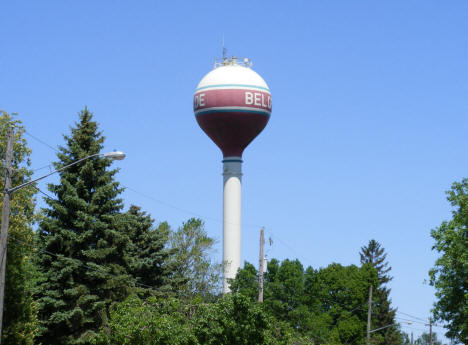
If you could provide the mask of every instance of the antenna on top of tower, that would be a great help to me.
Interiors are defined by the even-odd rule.
[[[224,45],[224,35],[223,33],[222,40],[222,52],[223,60],[226,60],[227,58],[226,56],[227,50]]]

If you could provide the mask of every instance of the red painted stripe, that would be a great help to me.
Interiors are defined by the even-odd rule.
[[[272,108],[272,101],[271,96],[268,92],[264,91],[248,89],[220,89],[216,90],[208,90],[195,93],[194,98],[194,111],[207,108],[233,106],[242,107],[246,107],[254,109],[262,109],[271,112]]]

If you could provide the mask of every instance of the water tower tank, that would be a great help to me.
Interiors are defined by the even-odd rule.
[[[239,59],[234,57],[230,59],[225,58],[215,64],[215,68],[202,79],[195,90],[194,101],[194,110],[197,122],[203,130],[223,152],[223,234],[224,292],[229,292],[229,285],[227,279],[234,278],[241,263],[241,199],[242,155],[244,150],[249,144],[265,127],[269,120],[272,108],[272,100],[270,90],[261,76],[251,69],[251,62],[247,59]]]

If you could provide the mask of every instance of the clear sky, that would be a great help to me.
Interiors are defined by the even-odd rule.
[[[223,34],[229,55],[252,58],[255,70],[266,80],[273,94],[273,112],[267,128],[244,152],[243,203],[243,259],[257,265],[259,228],[264,224],[267,237],[273,236],[274,244],[266,249],[270,258],[298,258],[306,266],[321,267],[332,263],[359,264],[359,249],[374,237],[386,248],[394,279],[391,283],[393,304],[399,311],[426,319],[434,299],[434,291],[425,281],[437,255],[431,251],[430,230],[449,218],[451,210],[444,192],[468,174],[467,154],[468,6],[467,1],[232,1],[3,1],[0,5],[0,109],[18,113],[28,132],[54,147],[64,143],[62,136],[77,119],[77,113],[87,104],[106,136],[106,150],[120,149],[127,153],[127,159],[116,164],[121,170],[118,179],[127,189],[123,196],[127,207],[133,203],[141,206],[159,221],[166,220],[175,228],[195,213],[205,220],[208,233],[221,241],[222,198],[221,153],[196,124],[192,109],[192,95],[200,79],[212,69],[213,58],[220,57]],[[56,160],[53,150],[28,136],[34,169]],[[405,330],[419,334],[425,325],[414,324]],[[216,257],[221,260],[220,245]]]

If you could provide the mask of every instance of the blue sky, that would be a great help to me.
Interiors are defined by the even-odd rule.
[[[270,258],[299,258],[304,265],[325,266],[330,263],[359,264],[359,248],[375,237],[386,249],[394,278],[391,285],[393,305],[406,314],[428,318],[435,291],[423,281],[437,256],[431,250],[430,230],[451,216],[445,193],[452,183],[467,176],[467,62],[468,2],[400,1],[385,2],[365,1],[239,1],[233,2],[209,1],[98,1],[65,2],[61,1],[7,1],[0,3],[0,109],[17,113],[29,132],[54,147],[64,143],[62,136],[77,119],[77,113],[87,104],[106,135],[106,150],[121,149],[129,155],[126,160],[115,164],[121,169],[118,180],[129,188],[123,195],[126,205],[139,204],[159,221],[166,220],[175,228],[194,214],[202,216],[210,235],[221,240],[222,197],[221,152],[198,127],[192,111],[192,94],[200,79],[211,70],[213,59],[221,55],[222,35],[229,54],[253,59],[253,68],[267,81],[273,95],[273,113],[267,128],[244,152],[243,205],[243,259],[257,264],[259,227],[264,226],[275,243],[266,249]],[[28,136],[34,169],[56,160],[53,150]],[[413,324],[415,335],[426,327]]]

